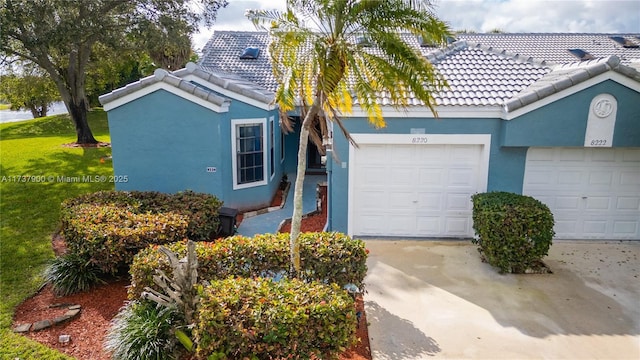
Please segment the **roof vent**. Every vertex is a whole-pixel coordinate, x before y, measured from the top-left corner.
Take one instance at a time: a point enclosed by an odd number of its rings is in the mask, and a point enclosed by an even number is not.
[[[567,49],[569,50],[567,51],[580,60],[583,61],[595,59],[595,57],[591,54],[581,49]]]
[[[246,47],[240,57],[240,59],[257,59],[259,55],[260,51],[260,49],[256,47]]]
[[[437,46],[436,42],[418,35],[417,38],[418,44],[419,42],[420,47],[437,47]]]
[[[639,45],[635,43],[628,39],[621,36],[611,36],[610,39],[621,45],[625,48],[636,48],[640,47]]]
[[[356,43],[358,46],[367,47],[371,47],[372,45],[372,43],[369,37],[370,36],[364,35],[360,36],[359,35],[356,39]]]

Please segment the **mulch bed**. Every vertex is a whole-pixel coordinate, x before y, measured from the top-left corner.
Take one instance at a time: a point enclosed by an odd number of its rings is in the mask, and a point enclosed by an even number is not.
[[[54,307],[61,304],[77,304],[82,306],[80,316],[68,322],[35,332],[27,332],[25,336],[78,359],[107,360],[111,358],[103,349],[104,338],[109,328],[111,320],[125,303],[127,299],[127,287],[130,281],[122,279],[114,279],[106,284],[98,286],[90,291],[63,297],[56,297],[48,285],[43,288],[35,295],[27,300],[17,307],[14,317],[14,327],[26,323],[33,323],[41,320],[55,318],[65,311],[64,307]],[[340,360],[372,360],[371,355],[366,316],[362,296],[356,299],[356,309],[363,314],[356,335],[360,341],[340,356]],[[302,222],[302,231],[321,231],[326,221],[326,211],[321,211],[316,214],[305,217]],[[64,240],[59,236],[53,236],[52,245],[57,256],[65,252]],[[71,335],[70,343],[63,345],[58,340],[62,334]],[[289,231],[283,228],[282,232]],[[274,199],[274,204],[279,199]]]

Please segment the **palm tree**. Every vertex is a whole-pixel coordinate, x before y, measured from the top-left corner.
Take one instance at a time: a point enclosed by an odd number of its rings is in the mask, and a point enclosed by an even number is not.
[[[383,92],[396,107],[406,107],[409,93],[420,100],[435,114],[433,93],[443,88],[446,83],[429,61],[402,39],[401,32],[409,32],[435,44],[444,44],[449,33],[448,26],[433,15],[428,2],[400,0],[287,0],[286,11],[249,10],[246,15],[256,27],[269,31],[271,38],[269,48],[274,74],[278,82],[275,99],[279,106],[283,122],[290,127],[287,113],[299,106],[303,117],[299,143],[297,174],[294,190],[294,207],[290,237],[291,269],[295,277],[300,271],[299,233],[302,215],[302,191],[306,165],[306,155],[309,137],[322,149],[322,140],[327,138],[327,122],[331,121],[338,125],[348,140],[357,147],[342,122],[340,115],[351,113],[355,101],[368,115],[369,123],[378,128],[386,126],[378,100]],[[372,46],[363,46],[362,38]],[[320,133],[315,129],[319,123]]]

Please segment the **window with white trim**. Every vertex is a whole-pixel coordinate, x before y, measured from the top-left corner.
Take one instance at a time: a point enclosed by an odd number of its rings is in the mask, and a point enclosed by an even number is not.
[[[274,145],[275,141],[274,126],[274,117],[272,116],[269,121],[269,140],[270,138],[269,147],[270,151],[269,155],[270,171],[270,175],[272,179],[275,174],[275,162]]]
[[[266,126],[266,119],[240,119],[238,120],[232,120],[232,127],[233,179],[233,188],[237,189],[255,186],[263,185],[267,183],[267,155],[265,147],[265,141],[264,130]]]
[[[282,120],[280,120],[280,143],[281,159],[281,163],[284,162],[285,158],[285,133],[283,130]]]

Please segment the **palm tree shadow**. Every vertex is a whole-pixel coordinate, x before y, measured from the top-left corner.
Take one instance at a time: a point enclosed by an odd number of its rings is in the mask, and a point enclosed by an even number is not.
[[[419,329],[415,327],[411,321],[401,318],[389,312],[374,301],[365,301],[366,312],[369,325],[369,336],[370,340],[375,339],[375,343],[379,346],[371,349],[372,353],[376,359],[419,359],[428,356],[433,356],[442,351],[437,342],[432,338],[427,336]],[[385,331],[392,328],[393,332]],[[377,332],[376,328],[382,330]]]

